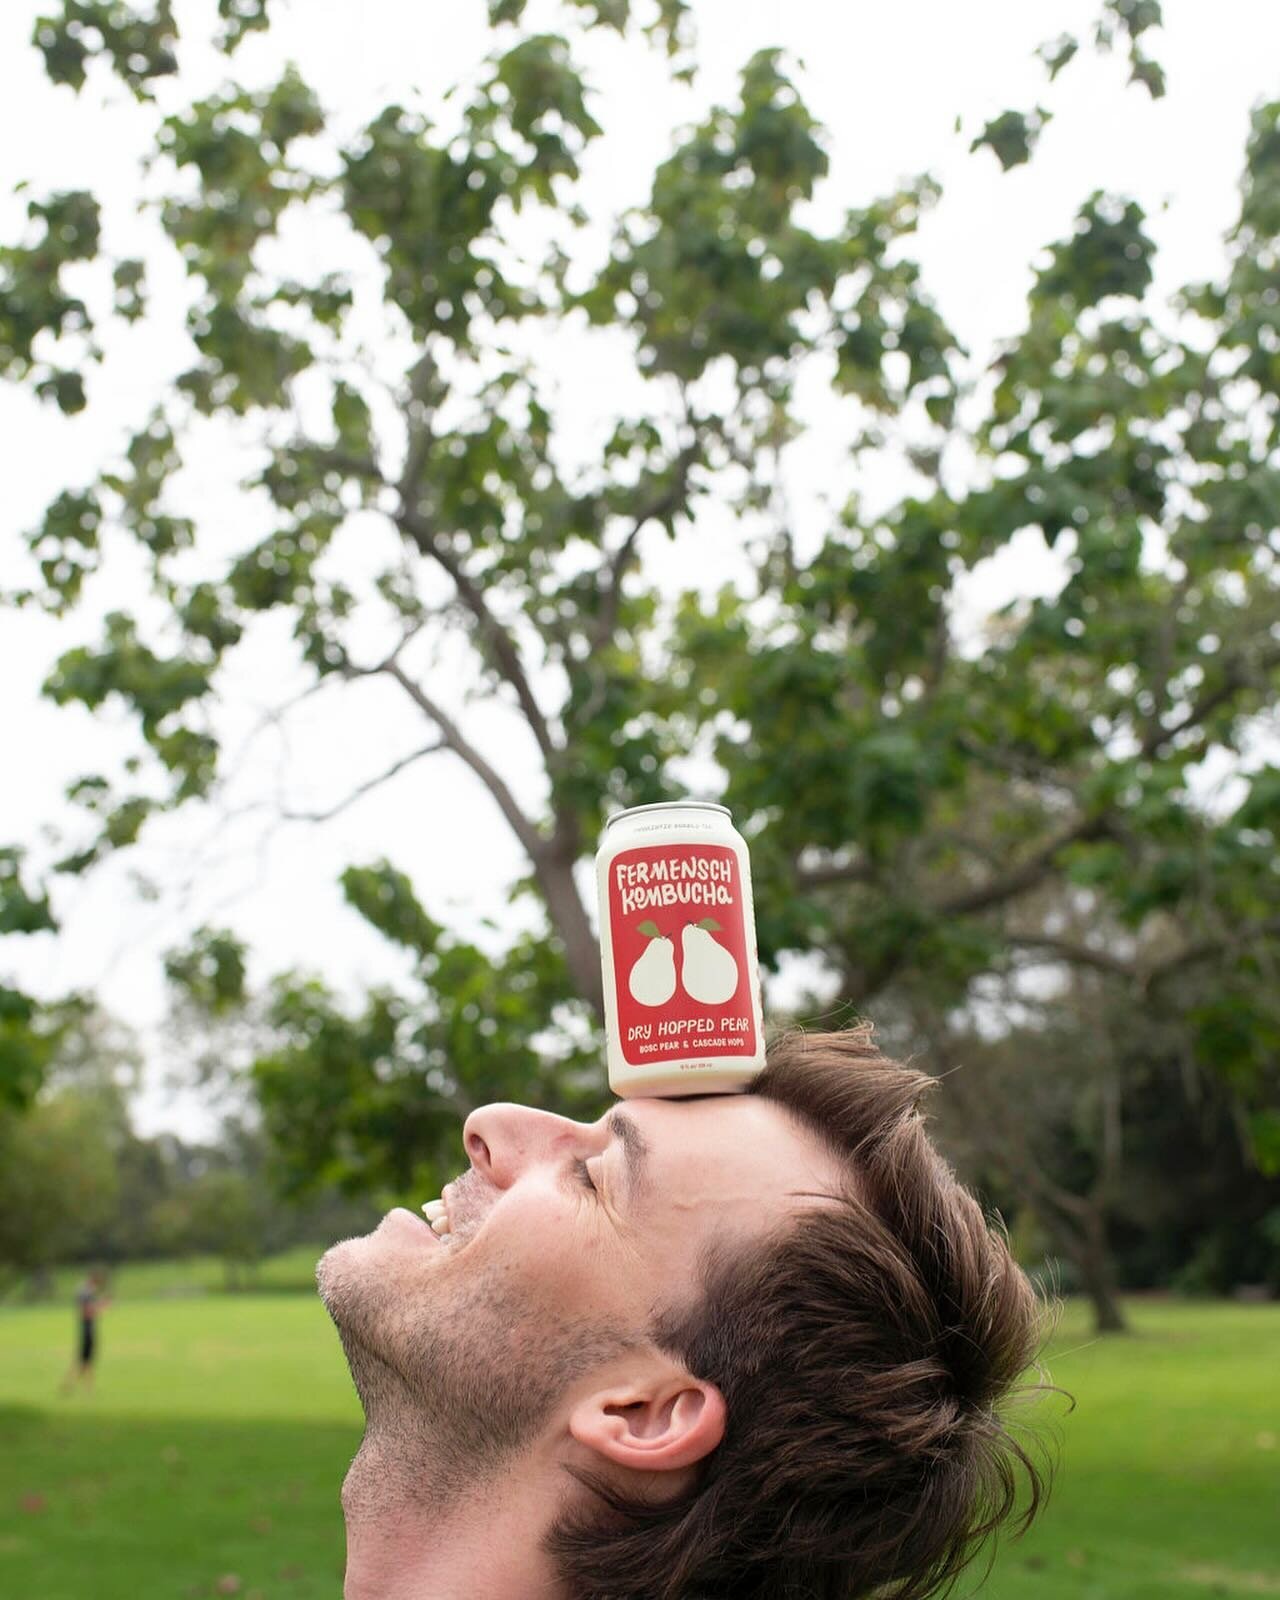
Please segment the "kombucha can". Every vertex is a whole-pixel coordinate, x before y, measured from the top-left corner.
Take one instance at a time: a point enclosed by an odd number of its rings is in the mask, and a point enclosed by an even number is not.
[[[597,856],[597,869],[609,1080],[616,1095],[670,1097],[744,1091],[765,1062],[757,952],[748,851],[725,806],[695,800],[632,807],[608,819]]]

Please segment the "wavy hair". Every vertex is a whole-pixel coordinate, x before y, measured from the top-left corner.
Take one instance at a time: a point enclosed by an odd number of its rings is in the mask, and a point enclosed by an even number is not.
[[[936,1080],[881,1055],[867,1023],[836,1033],[791,1033],[774,1040],[752,1092],[775,1102],[820,1136],[845,1164],[849,1180],[836,1205],[810,1206],[748,1252],[713,1249],[705,1256],[692,1305],[663,1313],[650,1332],[655,1344],[719,1387],[727,1406],[726,1434],[687,1493],[667,1504],[635,1503],[606,1478],[580,1468],[573,1475],[598,1498],[558,1518],[543,1541],[566,1591],[577,1600],[912,1600],[945,1593],[1003,1523],[1025,1529],[1047,1493],[1049,1476],[1040,1447],[1022,1444],[1001,1411],[1036,1354],[1043,1332],[1043,1308],[997,1225],[993,1226],[928,1140],[917,1104]]]

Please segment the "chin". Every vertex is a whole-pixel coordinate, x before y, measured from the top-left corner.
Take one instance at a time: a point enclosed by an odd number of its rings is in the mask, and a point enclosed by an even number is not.
[[[320,1257],[316,1269],[316,1279],[319,1296],[335,1321],[339,1320],[343,1312],[360,1294],[361,1281],[368,1275],[360,1270],[372,1235],[350,1237],[335,1243]]]
[[[421,1221],[400,1209],[390,1212],[371,1233],[342,1240],[326,1251],[317,1264],[316,1277],[319,1294],[335,1323],[364,1337],[372,1336],[380,1322],[419,1289],[424,1271],[431,1272],[437,1253],[443,1254],[440,1243]]]

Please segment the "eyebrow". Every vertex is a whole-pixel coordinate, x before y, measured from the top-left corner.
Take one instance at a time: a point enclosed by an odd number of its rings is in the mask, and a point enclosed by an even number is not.
[[[627,1181],[627,1200],[629,1206],[634,1206],[647,1189],[650,1177],[649,1161],[651,1148],[634,1119],[621,1110],[613,1110],[606,1119],[610,1133],[622,1144]]]

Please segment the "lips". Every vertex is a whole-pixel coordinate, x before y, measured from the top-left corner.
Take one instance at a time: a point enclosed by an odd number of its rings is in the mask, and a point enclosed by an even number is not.
[[[397,1207],[388,1213],[388,1221],[395,1219],[396,1225],[406,1231],[412,1229],[416,1239],[434,1249],[442,1248],[442,1242],[422,1218],[402,1207]]]

